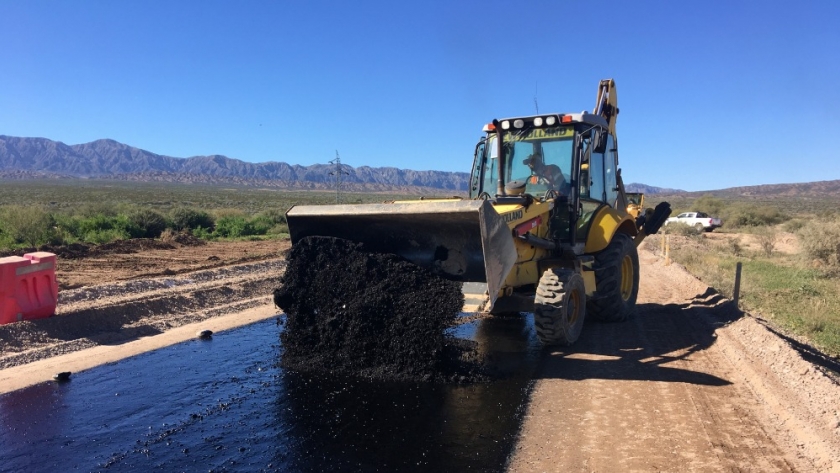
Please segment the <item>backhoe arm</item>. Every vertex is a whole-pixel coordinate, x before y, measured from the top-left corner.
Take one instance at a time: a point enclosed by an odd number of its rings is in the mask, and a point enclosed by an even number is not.
[[[593,114],[601,116],[607,121],[610,133],[617,139],[616,130],[616,123],[619,110],[617,103],[617,92],[615,82],[612,78],[600,81],[596,104]]]

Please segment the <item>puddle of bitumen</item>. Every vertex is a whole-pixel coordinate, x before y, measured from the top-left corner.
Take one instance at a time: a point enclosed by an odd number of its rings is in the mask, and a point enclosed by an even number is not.
[[[215,335],[211,341],[194,340],[79,373],[66,383],[46,383],[0,396],[0,472],[37,471],[502,471],[514,444],[540,352],[529,317],[481,319],[449,329],[456,336],[476,340],[480,351],[504,377],[493,382],[464,385],[364,381],[357,378],[325,377],[283,371],[277,363],[282,350],[278,343],[278,326],[273,319]]]

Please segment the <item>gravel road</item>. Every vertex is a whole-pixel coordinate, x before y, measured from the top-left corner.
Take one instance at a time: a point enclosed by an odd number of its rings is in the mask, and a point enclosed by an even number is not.
[[[761,320],[741,313],[677,264],[667,266],[650,252],[641,251],[642,275],[637,316],[623,324],[587,324],[580,340],[570,349],[548,351],[539,370],[518,442],[511,460],[510,471],[757,471],[840,471],[840,387],[832,373],[837,363],[820,356],[810,348],[773,331]]]

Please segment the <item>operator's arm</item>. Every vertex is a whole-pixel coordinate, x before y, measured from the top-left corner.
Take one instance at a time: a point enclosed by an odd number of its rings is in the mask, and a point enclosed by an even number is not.
[[[547,178],[550,182],[551,187],[559,192],[564,193],[568,193],[568,186],[564,176],[560,168],[555,165],[551,164],[546,166],[546,170]]]

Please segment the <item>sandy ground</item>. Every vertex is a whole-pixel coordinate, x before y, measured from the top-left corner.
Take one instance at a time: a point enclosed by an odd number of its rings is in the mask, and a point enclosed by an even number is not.
[[[652,254],[643,250],[641,290],[636,318],[621,324],[587,324],[580,340],[572,348],[548,351],[537,374],[518,441],[509,463],[509,471],[797,471],[840,472],[840,388],[834,376],[838,363],[776,332],[761,320],[742,313],[675,263],[667,266]],[[269,297],[285,267],[281,252],[289,248],[286,242],[239,242],[155,249],[59,261],[58,276],[63,288],[57,317],[0,326],[0,393],[50,379],[59,371],[77,371],[195,337],[200,329],[219,331],[276,315]]]

